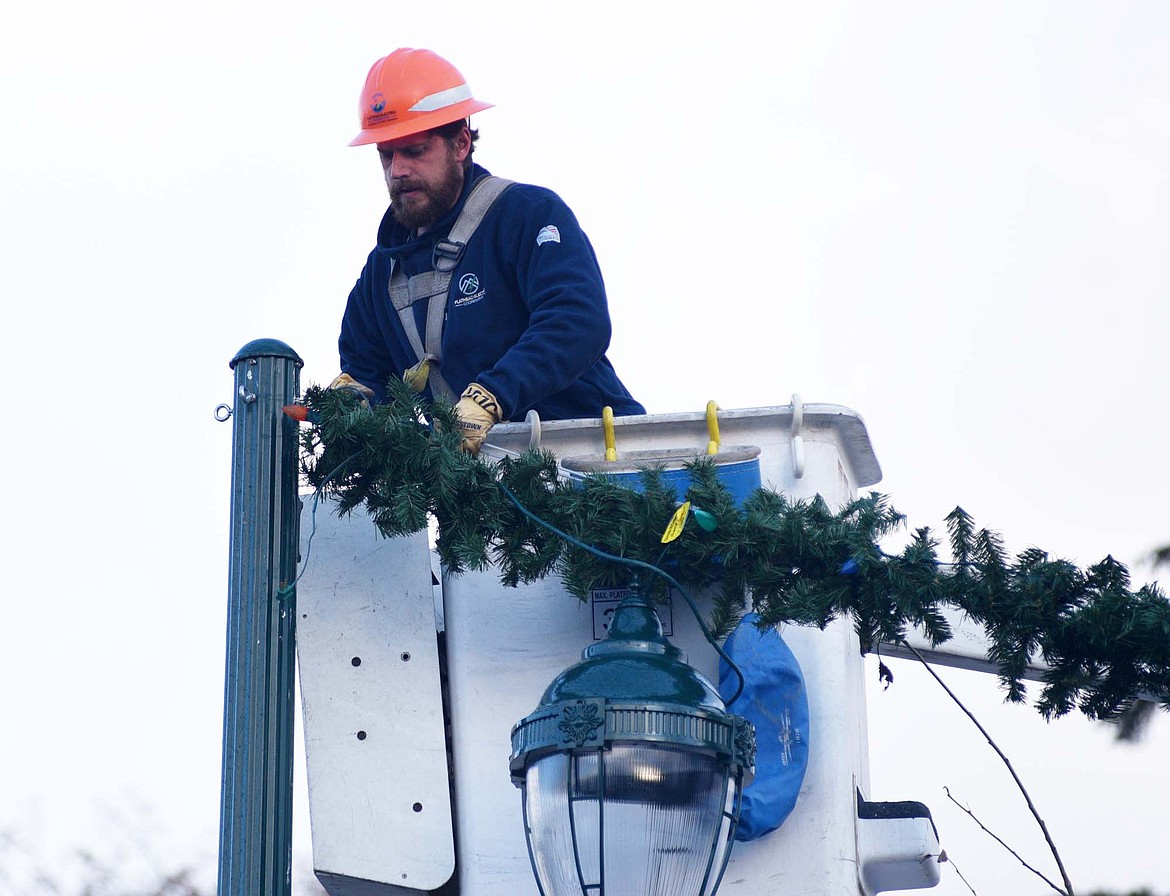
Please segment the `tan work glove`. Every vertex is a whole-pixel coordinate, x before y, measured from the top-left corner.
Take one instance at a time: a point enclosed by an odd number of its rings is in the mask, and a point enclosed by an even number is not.
[[[491,427],[501,421],[501,412],[497,400],[488,390],[476,383],[472,383],[465,390],[454,408],[459,421],[459,426],[462,436],[461,450],[472,454],[477,454]]]
[[[361,398],[363,407],[368,407],[371,400],[375,397],[374,391],[355,380],[347,373],[340,373],[328,386],[328,390],[343,389],[353,392]]]

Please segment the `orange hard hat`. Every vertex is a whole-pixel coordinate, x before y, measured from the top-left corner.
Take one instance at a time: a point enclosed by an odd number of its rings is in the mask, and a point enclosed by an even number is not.
[[[362,131],[348,144],[353,146],[387,141],[418,133],[465,118],[492,105],[474,99],[466,80],[453,65],[429,50],[401,48],[375,62],[368,73],[359,102]]]

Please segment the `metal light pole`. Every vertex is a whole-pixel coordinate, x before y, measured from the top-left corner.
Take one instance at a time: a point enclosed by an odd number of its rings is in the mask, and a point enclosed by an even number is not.
[[[246,344],[230,362],[235,375],[230,552],[222,768],[218,896],[287,896],[291,891],[291,841],[294,715],[295,595],[292,589],[297,563],[299,504],[297,496],[297,435],[295,425],[280,410],[298,395],[301,360],[289,346],[275,339],[261,339]]]

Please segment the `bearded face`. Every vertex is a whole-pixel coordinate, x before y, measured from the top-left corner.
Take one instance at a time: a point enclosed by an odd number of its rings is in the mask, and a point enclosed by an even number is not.
[[[464,177],[459,148],[451,141],[432,133],[408,137],[378,145],[391,202],[391,210],[396,220],[405,227],[417,233],[425,232],[455,206],[463,187]]]

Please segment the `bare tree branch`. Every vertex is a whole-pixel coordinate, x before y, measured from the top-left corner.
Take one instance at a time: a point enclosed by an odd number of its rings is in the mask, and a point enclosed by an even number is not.
[[[979,896],[974,889],[961,872],[957,866],[946,854],[945,849],[939,857],[940,862],[948,862],[960,879],[972,894],[972,896]]]
[[[1026,861],[1011,847],[995,833],[986,827],[970,808],[962,805],[951,794],[949,788],[943,787],[948,799],[973,819],[980,828],[1002,846],[1026,868],[1031,871],[1043,880],[1051,887],[1063,896],[1068,896],[1068,894],[1041,872],[1032,866]]]
[[[903,640],[902,644],[913,653],[944,690],[974,724],[1006,766],[1026,802],[1029,809],[1041,830],[1058,867],[1065,886],[1063,891],[1025,862],[1026,866],[1065,896],[1075,896],[1073,888],[1054,842],[1051,837],[1044,821],[1039,814],[1029,794],[1007,756],[994,741],[979,721],[937,674],[920,652]],[[995,837],[1001,844],[1004,842]]]

